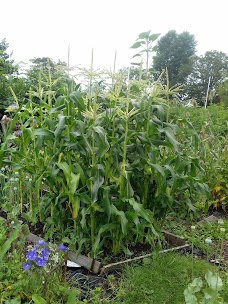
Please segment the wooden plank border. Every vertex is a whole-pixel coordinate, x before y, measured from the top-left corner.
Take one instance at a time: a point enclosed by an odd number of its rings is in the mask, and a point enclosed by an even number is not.
[[[78,255],[74,252],[68,250],[68,259],[73,262],[74,262],[83,267],[94,274],[99,275],[97,274],[104,275],[108,273],[117,269],[120,269],[127,264],[142,260],[144,258],[153,256],[153,252],[148,254],[118,262],[109,264],[102,267],[102,263],[96,260],[86,256],[80,254]],[[160,251],[162,253],[176,251],[183,249],[189,248],[190,246],[183,237],[178,236],[165,230],[161,230],[165,238],[170,244],[177,246],[172,248]],[[42,238],[30,232],[29,232],[25,240],[34,244],[37,244],[39,240],[43,240]],[[53,245],[56,246],[56,250],[59,250],[57,245]],[[25,223],[24,225],[28,227]]]
[[[69,260],[76,263],[81,266],[95,274],[98,274],[100,271],[101,266],[101,262],[80,254],[78,255],[75,253],[71,251],[68,251],[68,260]],[[37,244],[39,240],[43,240],[43,239],[32,233],[29,233],[27,237],[26,236],[26,240],[34,244]],[[58,246],[56,245],[55,245],[57,250],[58,250]]]
[[[169,232],[170,231],[162,230],[162,232],[167,242],[168,242],[173,245],[180,246],[186,244],[186,239],[184,238]]]

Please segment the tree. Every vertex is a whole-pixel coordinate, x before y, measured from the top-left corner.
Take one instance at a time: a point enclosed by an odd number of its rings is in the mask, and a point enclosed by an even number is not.
[[[198,102],[201,102],[202,97],[206,96],[207,91],[208,87],[209,79],[210,77],[210,88],[209,86],[210,91],[214,90],[215,92],[219,85],[222,84],[228,76],[228,55],[225,53],[217,51],[208,51],[202,56],[196,56],[192,58],[193,69],[187,80],[187,92],[189,97],[197,99]]]
[[[218,95],[221,101],[224,102],[227,106],[228,104],[228,79],[222,83],[219,84],[217,89]]]
[[[12,54],[8,54],[7,51],[9,46],[5,39],[2,39],[0,43],[0,102],[2,107],[6,102],[10,95],[9,88],[9,76],[16,72],[16,68],[13,61],[11,58]]]
[[[154,58],[154,69],[160,73],[167,68],[170,84],[172,86],[179,84],[183,84],[192,70],[192,66],[191,57],[195,54],[196,50],[196,42],[195,37],[188,32],[184,32],[178,35],[175,30],[171,30],[166,34],[158,40],[157,48],[157,52]]]
[[[50,58],[48,57],[43,57],[41,58],[34,58],[30,60],[32,64],[30,68],[27,72],[27,81],[29,86],[33,89],[38,89],[39,85],[40,84],[42,88],[56,90],[62,85],[64,85],[64,83],[68,79],[69,79],[68,75],[66,71],[67,67],[66,63],[59,60],[57,63]]]

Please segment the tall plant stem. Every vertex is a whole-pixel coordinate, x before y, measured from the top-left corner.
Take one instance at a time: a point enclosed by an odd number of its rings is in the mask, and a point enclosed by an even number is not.
[[[116,67],[116,62],[117,54],[117,50],[115,51],[114,60],[113,72],[112,81],[112,88],[114,85],[114,78]]]
[[[127,149],[128,137],[128,133],[129,125],[128,127],[129,119],[129,104],[130,96],[129,98],[130,90],[129,78],[130,74],[130,69],[129,67],[128,78],[128,90],[126,102],[125,117],[125,131],[123,147],[122,164],[121,168],[120,185],[120,196],[121,198],[124,197],[125,189],[125,179],[123,175],[124,170],[125,171],[127,163]]]
[[[89,96],[88,109],[91,105],[92,97],[92,86],[93,70],[93,61],[94,55],[93,50],[92,48],[91,57],[91,61],[90,70],[89,85]]]
[[[19,195],[20,199],[21,213],[22,215],[23,209],[23,195],[22,186],[22,182],[20,178],[19,183]]]

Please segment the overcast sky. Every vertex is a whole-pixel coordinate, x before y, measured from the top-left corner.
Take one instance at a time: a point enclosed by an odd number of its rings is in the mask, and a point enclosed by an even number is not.
[[[0,4],[0,40],[6,38],[13,53],[14,60],[28,62],[30,58],[47,56],[56,61],[59,59],[67,62],[67,56],[68,44],[70,44],[70,65],[80,65],[84,67],[89,66],[92,48],[94,48],[94,63],[96,67],[109,67],[113,65],[115,51],[117,48],[117,63],[118,67],[129,65],[130,59],[134,52],[130,47],[135,41],[140,32],[151,30],[151,33],[159,33],[163,35],[174,28],[178,33],[188,31],[195,36],[198,42],[197,53],[201,55],[210,50],[216,50],[228,53],[227,22],[228,0],[138,0],[9,0],[2,0]]]

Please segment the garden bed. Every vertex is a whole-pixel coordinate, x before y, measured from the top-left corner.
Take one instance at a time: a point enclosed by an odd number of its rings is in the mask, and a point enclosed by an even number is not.
[[[114,270],[120,269],[124,266],[131,263],[143,260],[145,258],[152,257],[155,252],[146,253],[148,254],[142,253],[141,256],[139,251],[137,254],[138,256],[128,259],[122,259],[119,261],[105,265],[104,265],[99,261],[86,256],[80,254],[78,255],[74,252],[68,250],[68,260],[78,264],[93,274],[99,275],[103,275],[109,273]],[[176,235],[167,231],[163,230],[163,234],[165,238],[168,243],[170,248],[159,251],[163,253],[171,251],[176,251],[185,249],[189,248],[189,244],[187,244],[184,238]],[[26,239],[31,243],[36,244],[41,238],[34,234],[30,232]],[[143,253],[143,246],[142,251]]]

